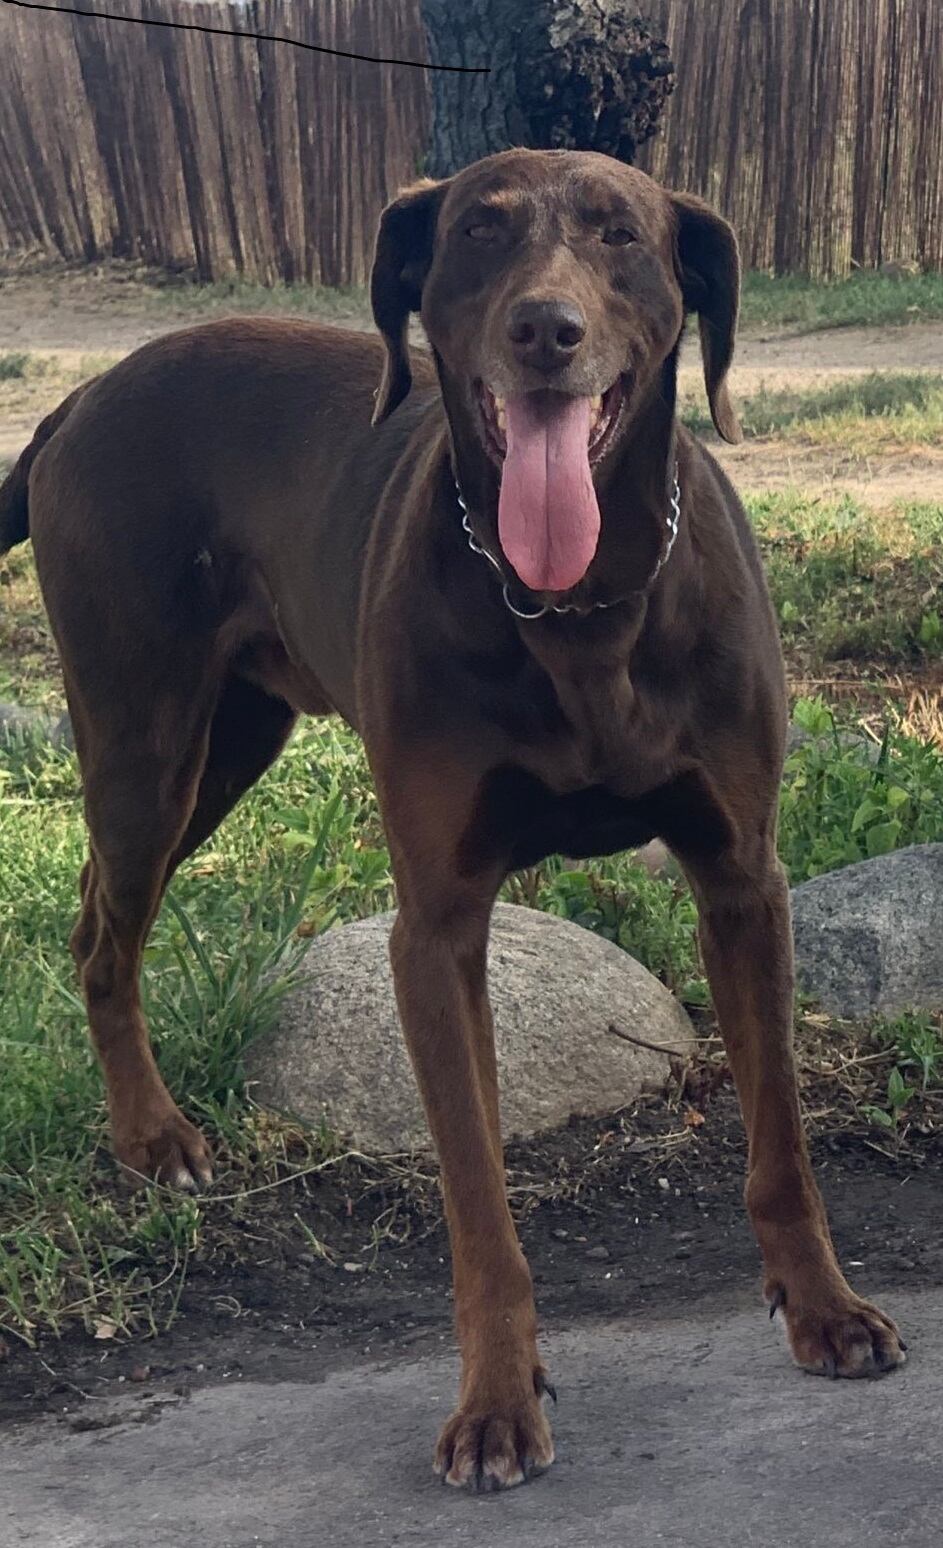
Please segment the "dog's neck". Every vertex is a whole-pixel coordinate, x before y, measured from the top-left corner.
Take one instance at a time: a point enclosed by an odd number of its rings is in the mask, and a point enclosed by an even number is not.
[[[667,548],[676,469],[675,424],[677,345],[658,370],[618,447],[602,467],[596,485],[602,520],[598,550],[587,575],[565,598],[577,611],[586,612],[601,604],[624,603],[621,612],[645,613],[631,604],[643,601],[655,578]],[[435,356],[449,428],[452,472],[468,511],[467,522],[476,542],[497,559],[515,594],[530,599],[502,557],[498,534],[499,471],[485,452],[464,395],[451,382],[440,358]]]

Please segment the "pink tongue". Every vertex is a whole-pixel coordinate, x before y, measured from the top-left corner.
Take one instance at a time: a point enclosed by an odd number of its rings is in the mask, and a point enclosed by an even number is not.
[[[589,467],[588,444],[591,414],[591,400],[555,394],[541,396],[539,402],[528,395],[506,399],[506,453],[500,486],[498,531],[502,550],[525,586],[538,591],[563,591],[575,585],[584,575],[595,555],[600,529],[600,514]]]

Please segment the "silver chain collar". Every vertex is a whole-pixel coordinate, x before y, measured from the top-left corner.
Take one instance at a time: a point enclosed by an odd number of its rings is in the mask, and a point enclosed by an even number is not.
[[[495,569],[502,578],[502,594],[504,602],[511,613],[525,621],[536,620],[552,612],[558,614],[576,613],[583,614],[596,610],[604,610],[620,604],[624,598],[606,602],[596,602],[586,609],[575,604],[545,605],[533,612],[525,612],[516,607],[511,600],[508,581],[504,580],[502,566],[496,557],[477,540],[471,527],[468,509],[457,480],[455,486],[458,504],[462,512],[462,525],[472,552],[485,558]],[[669,512],[665,517],[668,539],[664,551],[660,556],[647,583],[652,584],[669,558],[678,534],[681,512],[681,491],[676,463]]]

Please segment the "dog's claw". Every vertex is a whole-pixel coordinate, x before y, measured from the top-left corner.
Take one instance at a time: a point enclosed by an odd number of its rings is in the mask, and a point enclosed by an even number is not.
[[[785,1291],[782,1286],[777,1286],[771,1298],[769,1305],[769,1319],[773,1320],[777,1311],[783,1308],[786,1303],[786,1296]]]
[[[535,1391],[538,1397],[545,1395],[549,1396],[555,1405],[557,1404],[557,1392],[555,1387],[549,1380],[546,1374],[543,1370],[538,1370],[535,1374],[534,1383]]]

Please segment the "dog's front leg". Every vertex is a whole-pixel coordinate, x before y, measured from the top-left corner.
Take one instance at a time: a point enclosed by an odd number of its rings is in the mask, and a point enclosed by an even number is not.
[[[393,793],[383,800],[384,782],[378,779],[399,892],[399,912],[390,944],[398,1008],[440,1164],[452,1251],[455,1312],[462,1364],[459,1404],[438,1438],[435,1468],[450,1484],[490,1490],[512,1486],[545,1469],[553,1460],[552,1440],[542,1401],[545,1381],[536,1343],[536,1318],[530,1272],[519,1243],[507,1201],[500,1127],[493,1028],[486,984],[486,951],[491,908],[505,871],[493,860],[472,874],[455,860],[469,809],[460,796],[463,780],[444,802],[442,785],[423,779],[409,787],[400,766]]]
[[[810,1372],[840,1376],[877,1375],[900,1364],[905,1357],[896,1327],[879,1309],[855,1295],[843,1277],[832,1244],[824,1206],[811,1169],[802,1123],[793,1050],[793,960],[788,887],[772,846],[764,843],[753,856],[729,853],[684,862],[699,901],[701,949],[747,1129],[749,1152],[746,1202],[764,1261],[765,1293],[772,1309],[782,1310],[794,1359]]]
[[[541,1402],[543,1375],[536,1344],[536,1318],[530,1276],[508,1208],[499,1127],[493,1036],[485,988],[487,912],[458,902],[455,913],[436,922],[410,906],[402,907],[394,930],[391,951],[400,1015],[440,1162],[452,1250],[456,1324],[461,1349],[462,1373],[459,1406],[439,1437],[435,1468],[449,1483],[484,1488],[508,1488],[549,1465],[553,1456],[550,1433]]]

